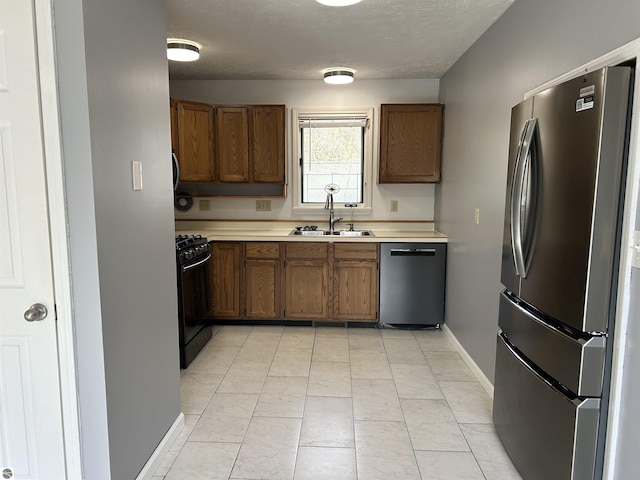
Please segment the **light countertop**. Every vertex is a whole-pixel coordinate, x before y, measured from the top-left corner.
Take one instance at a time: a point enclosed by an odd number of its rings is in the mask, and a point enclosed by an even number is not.
[[[397,224],[382,222],[378,224],[356,224],[355,229],[359,230],[364,229],[373,231],[374,236],[364,236],[360,237],[331,235],[318,236],[288,235],[295,226],[282,222],[246,222],[176,222],[176,235],[201,235],[211,241],[283,241],[306,242],[410,242],[447,243],[448,239],[446,235],[434,230],[432,222],[401,222]]]

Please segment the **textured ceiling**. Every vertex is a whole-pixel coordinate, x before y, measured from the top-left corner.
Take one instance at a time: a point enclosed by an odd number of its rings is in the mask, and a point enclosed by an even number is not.
[[[317,79],[322,77],[322,70],[328,67],[341,66],[356,69],[356,79],[415,79],[440,78],[455,62],[493,23],[512,4],[514,0],[364,0],[356,5],[344,7],[328,7],[311,0],[168,0],[168,37],[186,38],[203,44],[200,60],[191,63],[169,62],[170,79]]]

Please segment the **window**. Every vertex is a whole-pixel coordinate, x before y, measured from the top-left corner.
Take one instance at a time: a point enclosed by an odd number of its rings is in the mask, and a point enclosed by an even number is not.
[[[294,137],[298,150],[298,170],[295,181],[297,202],[295,206],[305,211],[324,206],[328,189],[332,189],[336,206],[347,203],[355,203],[363,207],[370,207],[371,137],[372,109],[336,110],[293,110]]]

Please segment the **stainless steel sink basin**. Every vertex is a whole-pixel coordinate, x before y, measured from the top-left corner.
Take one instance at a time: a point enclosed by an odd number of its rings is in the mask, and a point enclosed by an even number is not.
[[[374,235],[371,230],[336,230],[332,233],[324,230],[294,230],[289,233],[290,236],[322,236],[326,235],[345,236],[354,236],[352,237],[368,236],[373,237]]]

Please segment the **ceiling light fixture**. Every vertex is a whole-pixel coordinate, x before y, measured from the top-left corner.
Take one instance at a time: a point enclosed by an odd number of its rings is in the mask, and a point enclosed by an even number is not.
[[[355,4],[360,2],[362,0],[315,0],[319,3],[323,4],[323,5],[339,7],[342,6],[347,6]]]
[[[348,84],[354,82],[354,75],[355,71],[353,69],[341,67],[337,67],[335,68],[330,68],[323,71],[324,77],[324,82],[329,84],[340,85]]]
[[[199,43],[185,39],[169,38],[167,41],[167,57],[169,60],[185,62],[194,61],[199,59],[199,53],[201,46]]]

